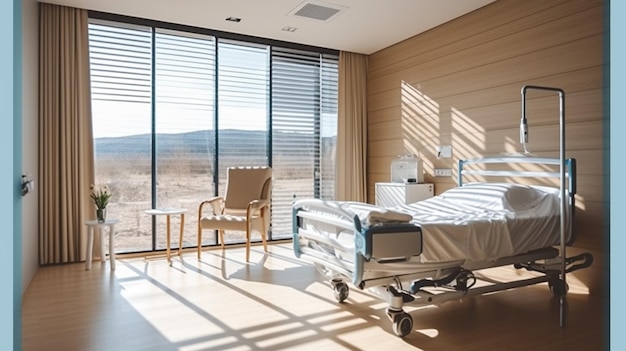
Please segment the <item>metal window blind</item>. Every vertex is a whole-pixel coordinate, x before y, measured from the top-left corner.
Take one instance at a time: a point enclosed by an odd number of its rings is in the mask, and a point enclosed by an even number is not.
[[[338,57],[324,57],[319,53],[279,47],[273,47],[272,54],[272,164],[275,170],[273,200],[273,206],[277,208],[290,208],[294,197],[320,197],[334,193],[334,156],[328,154],[328,150],[334,150],[334,141],[336,134],[336,123],[332,125],[332,120],[337,118],[336,107],[329,106],[334,102],[336,106],[337,76]],[[291,211],[273,214],[273,227],[277,233],[290,233],[292,217]],[[332,79],[333,66],[335,75]]]
[[[111,133],[115,136],[133,134],[132,138],[101,137],[120,151],[123,145],[133,153],[118,152],[116,157],[124,157],[135,168],[139,167],[149,180],[151,172],[156,172],[156,205],[179,206],[165,201],[182,191],[167,179],[169,170],[176,170],[176,179],[193,179],[206,188],[193,190],[202,195],[215,192],[212,179],[216,162],[220,170],[216,185],[223,193],[226,167],[234,165],[273,165],[274,183],[272,217],[272,233],[274,240],[291,236],[291,205],[293,196],[330,198],[334,197],[334,169],[337,117],[337,55],[220,37],[197,33],[91,18],[90,23],[90,55],[95,137]],[[116,167],[116,174],[110,177],[122,178],[133,191],[121,191],[126,202],[138,201],[143,203],[141,210],[152,201],[150,186],[132,184],[129,177],[119,176],[124,172],[137,172],[134,168],[123,169]],[[151,138],[155,138],[156,164],[151,164],[151,157],[139,158],[135,156],[151,154]],[[194,225],[188,222],[184,240],[195,238]],[[142,243],[138,247],[120,249],[127,252],[149,250],[149,245]],[[127,231],[143,234],[150,229],[132,227]],[[103,157],[96,157],[96,168],[112,168],[101,163]],[[184,206],[197,200],[183,198]],[[105,149],[96,147],[97,154]]]

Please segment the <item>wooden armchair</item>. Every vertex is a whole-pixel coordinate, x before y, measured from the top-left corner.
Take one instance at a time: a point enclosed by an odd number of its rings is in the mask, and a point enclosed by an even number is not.
[[[198,217],[198,259],[201,259],[202,239],[202,233],[203,229],[219,230],[219,240],[223,250],[224,246],[224,230],[246,231],[246,262],[249,261],[251,234],[253,230],[260,231],[264,249],[267,253],[267,234],[270,222],[270,210],[272,183],[272,171],[270,167],[235,167],[227,169],[227,182],[225,194],[202,202],[199,206]],[[204,213],[205,207],[210,208],[210,212]]]

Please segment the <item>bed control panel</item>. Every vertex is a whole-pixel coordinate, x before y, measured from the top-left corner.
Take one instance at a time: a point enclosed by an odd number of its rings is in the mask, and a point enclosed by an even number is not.
[[[422,252],[422,235],[421,228],[410,224],[404,224],[402,225],[390,225],[382,227],[371,227],[360,232],[355,239],[355,247],[367,260],[374,259],[380,262],[399,261],[404,261],[409,259],[413,256],[419,256]]]

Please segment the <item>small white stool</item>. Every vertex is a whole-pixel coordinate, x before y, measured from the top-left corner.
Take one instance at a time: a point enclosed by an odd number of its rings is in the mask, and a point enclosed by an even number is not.
[[[101,261],[105,263],[104,243],[103,236],[104,232],[103,227],[109,227],[109,253],[111,270],[115,269],[114,237],[114,225],[120,222],[116,219],[108,219],[104,222],[99,222],[96,220],[85,221],[88,228],[87,237],[87,247],[86,270],[90,270],[93,256],[93,243],[96,228],[100,234],[100,243]]]

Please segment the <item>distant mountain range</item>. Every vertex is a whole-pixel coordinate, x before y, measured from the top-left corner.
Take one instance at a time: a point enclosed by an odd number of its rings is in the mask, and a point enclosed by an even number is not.
[[[156,147],[160,156],[174,156],[184,154],[191,155],[196,154],[201,155],[214,154],[215,150],[214,130],[202,130],[190,132],[173,134],[160,133],[156,135]],[[267,139],[267,133],[263,131],[239,130],[220,130],[218,142],[221,156],[232,156],[261,157],[265,156]],[[96,154],[100,157],[112,156],[122,154],[137,154],[150,155],[152,147],[151,134],[141,134],[121,137],[104,137],[95,139]],[[275,132],[273,136],[273,155],[283,155],[303,157],[311,156],[315,142],[311,134],[297,133]],[[325,138],[324,143],[334,144],[337,137]]]

